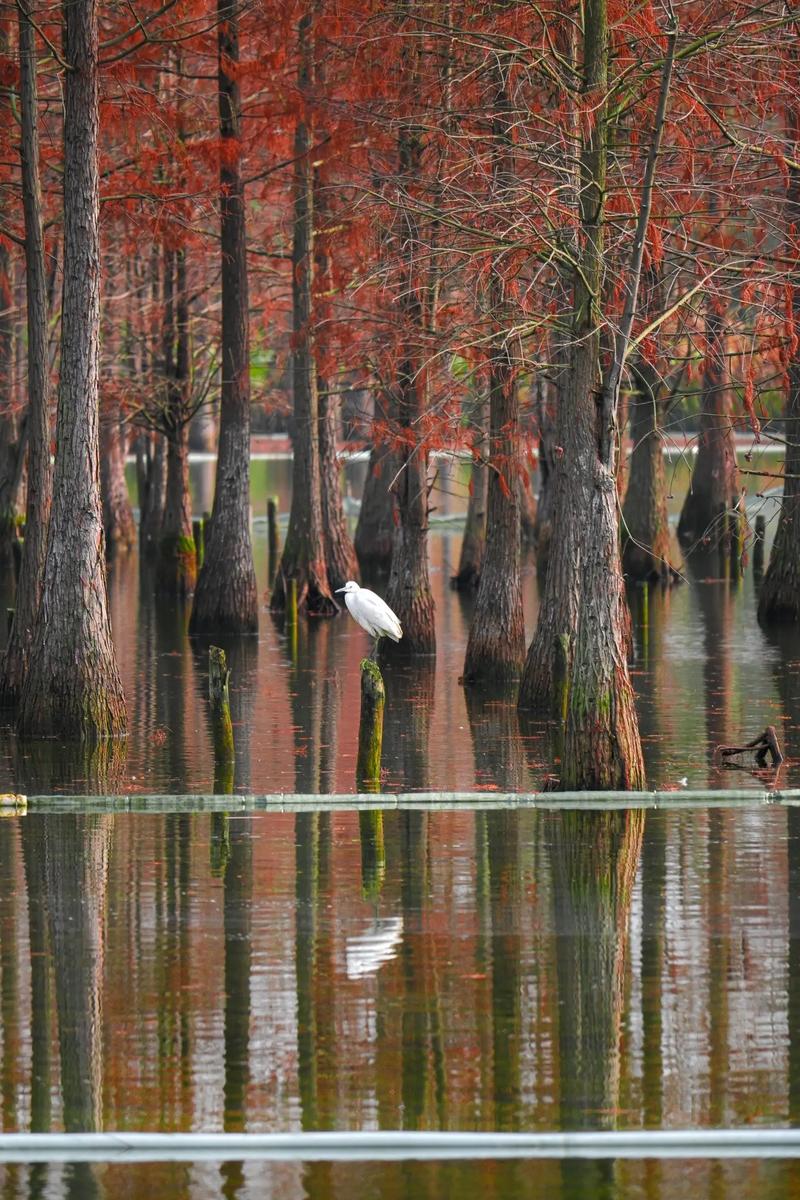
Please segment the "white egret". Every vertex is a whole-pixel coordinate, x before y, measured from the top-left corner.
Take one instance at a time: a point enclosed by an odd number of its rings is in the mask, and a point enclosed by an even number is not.
[[[385,636],[397,643],[403,636],[400,620],[383,599],[371,590],[361,587],[355,582],[351,580],[336,592],[344,593],[346,606],[354,620],[375,639],[371,657],[375,657],[381,637]]]

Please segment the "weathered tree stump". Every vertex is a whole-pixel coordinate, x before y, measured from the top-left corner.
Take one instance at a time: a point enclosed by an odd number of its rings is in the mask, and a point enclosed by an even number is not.
[[[376,792],[380,790],[380,779],[385,693],[383,679],[378,665],[371,659],[364,658],[361,663],[361,706],[356,774],[356,787],[359,792]]]
[[[775,727],[770,725],[756,738],[744,745],[721,745],[716,748],[715,756],[724,759],[729,759],[733,756],[740,754],[749,754],[754,757],[758,767],[765,767],[768,754],[771,760],[771,765],[776,766],[784,760],[778,741]]]

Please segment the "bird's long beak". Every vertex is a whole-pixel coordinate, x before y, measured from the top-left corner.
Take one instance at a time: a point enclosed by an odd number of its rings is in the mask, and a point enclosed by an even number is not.
[[[340,593],[342,593],[346,591],[346,587],[341,587],[343,588],[335,589],[335,594]]]

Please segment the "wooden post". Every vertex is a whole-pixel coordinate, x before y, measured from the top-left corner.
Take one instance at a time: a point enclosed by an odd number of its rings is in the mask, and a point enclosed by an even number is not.
[[[649,584],[645,580],[641,585],[640,600],[642,649],[643,661],[645,667],[648,663],[649,655]]]
[[[204,520],[202,518],[193,520],[192,524],[196,558],[196,563],[198,571],[202,567],[204,558]]]
[[[385,690],[379,666],[371,659],[366,658],[361,661],[361,704],[358,751],[356,774],[356,787],[359,792],[378,792],[380,788],[380,778]]]
[[[234,767],[234,745],[229,698],[229,671],[227,667],[225,652],[220,647],[209,646],[209,697],[211,713],[215,761],[214,794],[231,794],[233,789]]]
[[[753,549],[753,575],[754,579],[757,583],[761,581],[764,573],[765,529],[765,518],[763,514],[758,514],[755,520],[755,535]]]
[[[385,871],[385,853],[383,819],[383,813],[378,810],[359,811],[359,823],[361,854],[362,890],[364,897],[368,899],[375,899],[381,893]]]
[[[286,628],[289,648],[290,658],[293,663],[297,663],[298,649],[298,602],[297,579],[293,577],[288,580],[286,592]]]
[[[276,571],[279,553],[279,544],[277,524],[278,508],[278,502],[277,497],[270,497],[267,502],[268,540],[268,572],[270,587]]]

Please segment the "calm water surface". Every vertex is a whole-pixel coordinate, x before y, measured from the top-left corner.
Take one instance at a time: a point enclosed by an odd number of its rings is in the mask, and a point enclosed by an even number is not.
[[[633,672],[650,787],[676,787],[684,777],[690,787],[800,786],[794,755],[800,732],[800,638],[794,633],[770,640],[757,626],[752,565],[738,583],[721,580],[716,559],[699,559],[685,567],[685,584],[668,591],[633,589],[630,597],[635,636]],[[204,793],[215,789],[213,751],[208,724],[206,653],[187,640],[188,610],[154,598],[152,575],[135,553],[111,563],[109,585],[113,629],[129,710],[130,738],[109,757],[89,759],[61,745],[19,745],[8,727],[0,726],[0,788],[33,794],[60,792]],[[295,642],[268,611],[268,558],[265,520],[253,523],[256,566],[263,606],[258,637],[228,645],[237,755],[234,790],[245,792],[350,792],[354,789],[360,685],[359,664],[371,641],[346,613],[333,620],[301,621]],[[459,685],[474,600],[451,591],[448,582],[459,562],[461,527],[443,522],[431,534],[431,574],[436,603],[437,654],[388,671],[382,782],[385,790],[538,790],[552,769],[553,749],[543,724],[517,715],[513,693],[490,697]],[[768,724],[775,724],[789,759],[779,773],[761,777],[719,769],[713,762],[715,745],[749,741]],[[253,513],[264,514],[268,494],[277,494],[285,515],[290,497],[290,463],[260,460],[253,464]],[[463,512],[466,488],[462,471],[441,463],[432,502],[435,520]],[[530,555],[525,564],[524,593],[528,638],[533,632],[539,603],[535,565]],[[213,463],[193,466],[195,511],[209,507],[213,481]],[[675,465],[673,508],[679,506],[688,473],[685,463]],[[358,496],[365,465],[348,467],[347,490]],[[752,499],[771,519],[776,502]],[[0,581],[7,603],[12,603],[10,581]]]
[[[0,1126],[4,1130],[198,1130],[675,1128],[800,1123],[800,810],[767,808],[607,813],[541,811],[257,814],[27,815],[0,819]],[[752,568],[738,584],[719,579],[714,563],[698,562],[672,593],[631,593],[636,649],[633,670],[650,787],[800,786],[796,759],[800,718],[800,641],[767,639],[757,626]],[[284,1197],[289,1200],[463,1196],[585,1198],[800,1197],[800,1167],[787,1162],[664,1161],[447,1164],[191,1164],[0,1166],[0,1200],[42,1197]],[[18,745],[8,727],[0,733],[0,792],[200,793],[218,790],[208,724],[205,655],[186,640],[187,612],[153,600],[151,579],[134,554],[110,567],[110,609],[132,724],[128,747],[90,759],[66,746]],[[229,647],[236,742],[236,792],[352,792],[357,738],[359,664],[369,640],[349,618],[301,624],[295,644],[266,611],[268,572],[265,524],[255,521],[256,568],[265,605],[258,638]],[[438,643],[437,658],[388,672],[383,785],[388,790],[539,789],[553,762],[546,728],[518,717],[512,696],[475,695],[459,686],[472,603],[448,589],[461,544],[459,527],[442,523],[430,538]],[[723,772],[714,762],[714,745],[748,739],[774,723],[789,758],[778,773]],[[274,492],[287,509],[288,463],[254,463],[255,515]],[[451,471],[438,493],[438,516],[463,510],[464,483]],[[534,564],[527,562],[524,587],[528,633],[533,632],[538,602]],[[209,508],[211,467],[194,470],[195,509]]]
[[[3,1129],[235,1130],[400,1129],[527,1130],[783,1125],[800,1121],[800,811],[774,808],[685,812],[396,812],[384,814],[381,828],[358,814],[33,815],[0,821],[0,1107]],[[663,1163],[291,1165],[0,1168],[4,1196],[81,1195],[89,1177],[99,1196],[159,1194],[190,1197],[263,1195],[266,1181],[290,1197],[442,1195],[457,1187],[499,1198],[520,1194],[557,1196],[705,1196],[800,1195],[800,1172],[790,1164]]]

